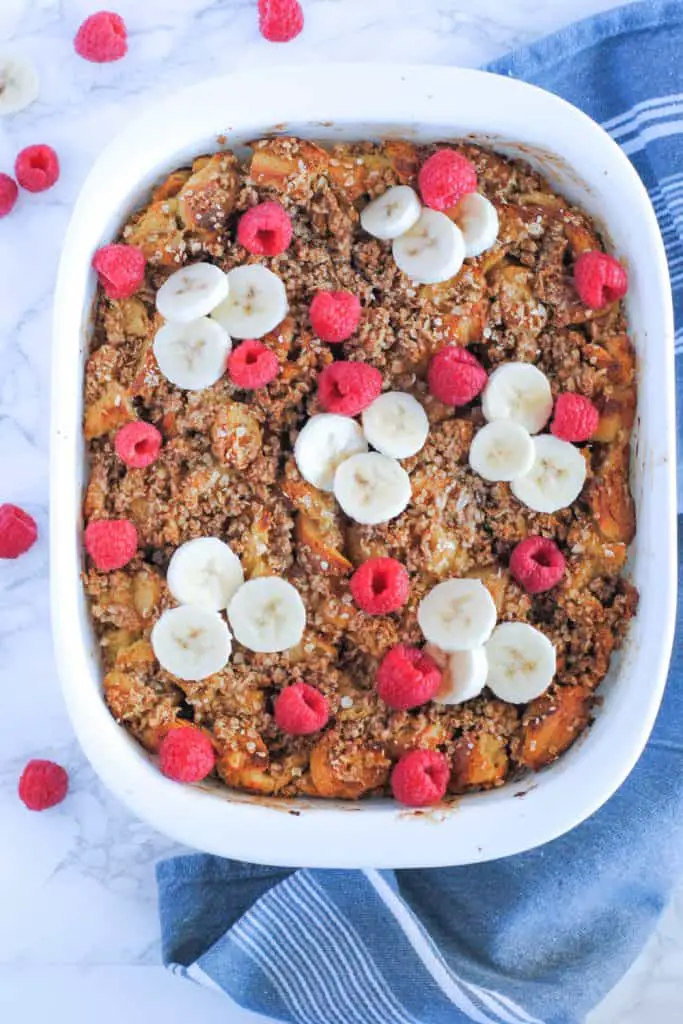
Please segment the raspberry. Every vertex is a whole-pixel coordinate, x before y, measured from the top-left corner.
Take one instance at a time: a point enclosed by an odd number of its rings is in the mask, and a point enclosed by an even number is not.
[[[395,559],[388,557],[377,557],[366,560],[353,574],[350,581],[351,594],[360,609],[371,615],[382,615],[395,611],[405,603],[409,592],[409,576],[405,567]]]
[[[475,357],[465,349],[458,346],[446,346],[436,353],[430,361],[427,378],[430,392],[434,397],[448,405],[457,406],[468,404],[483,390],[487,381],[487,373]]]
[[[273,380],[279,373],[279,363],[276,355],[262,343],[257,340],[244,340],[229,356],[227,366],[229,376],[234,385],[240,388],[251,390],[263,387]]]
[[[0,217],[6,216],[13,209],[18,197],[18,187],[14,179],[6,174],[0,172]]]
[[[137,550],[138,538],[136,527],[129,519],[118,520],[99,520],[90,522],[84,532],[84,540],[86,549],[97,569],[104,571],[109,571],[121,568],[130,562]]]
[[[450,209],[466,194],[477,191],[477,175],[473,164],[463,156],[451,149],[440,149],[427,159],[419,171],[418,182],[420,192],[425,205],[439,211]]]
[[[382,384],[381,372],[365,363],[340,361],[329,364],[320,372],[318,379],[318,395],[321,405],[326,411],[351,416],[358,414],[370,405],[381,394]]]
[[[361,309],[359,298],[351,292],[345,291],[321,291],[316,294],[312,301],[309,312],[310,321],[314,331],[321,340],[330,343],[337,343],[347,340],[356,330],[360,321]]]
[[[127,465],[133,468],[144,468],[154,463],[158,457],[162,442],[162,436],[158,429],[151,424],[141,421],[136,421],[127,424],[118,431],[115,438],[115,449],[118,456]]]
[[[376,688],[381,699],[390,707],[397,710],[407,710],[421,705],[432,699],[441,684],[442,672],[434,660],[420,649],[401,644],[394,647],[383,658],[376,673]]]
[[[140,287],[144,281],[146,260],[142,250],[136,247],[123,244],[108,244],[97,250],[92,260],[92,264],[109,299],[121,299],[131,297]]]
[[[552,434],[562,440],[570,442],[580,442],[589,440],[597,429],[599,421],[599,411],[589,398],[574,393],[563,393],[558,396],[555,403],[553,418],[550,428]]]
[[[555,542],[550,539],[537,536],[531,536],[517,544],[511,555],[509,566],[511,574],[527,593],[534,594],[545,592],[555,586],[563,576],[565,569],[565,558]]]
[[[14,559],[29,550],[37,539],[37,526],[35,520],[21,508],[11,504],[2,504],[0,508],[0,558],[7,559]]]
[[[394,767],[391,777],[391,787],[395,799],[406,806],[415,807],[428,806],[439,802],[445,795],[450,775],[448,760],[444,754],[437,751],[416,749],[405,754]]]
[[[259,22],[259,30],[266,39],[273,42],[288,42],[302,32],[304,22],[303,10],[298,0],[258,0]]]
[[[112,62],[124,57],[127,52],[127,34],[125,22],[118,14],[106,11],[100,11],[86,18],[79,28],[74,40],[74,46],[77,53],[86,60],[98,63]]]
[[[237,233],[238,242],[249,252],[256,255],[275,256],[284,252],[290,244],[292,237],[292,222],[287,213],[279,202],[268,201],[253,207],[243,214],[239,222]]]
[[[18,183],[25,189],[33,193],[41,192],[50,188],[58,180],[60,171],[59,161],[56,152],[49,145],[41,144],[27,147],[20,151],[15,161],[15,173]]]
[[[21,800],[30,810],[37,811],[45,810],[62,802],[66,795],[68,787],[68,775],[64,768],[54,762],[47,760],[34,759],[28,762],[23,771],[19,780],[18,793]]]
[[[576,261],[574,268],[574,284],[579,297],[586,307],[600,309],[622,298],[628,290],[628,279],[626,269],[612,256],[597,250],[582,253]]]
[[[209,738],[198,728],[191,726],[183,728],[172,728],[162,738],[159,749],[159,764],[161,772],[169,778],[179,782],[196,782],[202,780],[213,770],[215,763],[215,751]]]
[[[293,735],[307,735],[321,730],[326,724],[329,718],[328,702],[325,696],[316,688],[302,682],[297,682],[283,689],[275,701],[274,715],[276,724],[283,732]]]

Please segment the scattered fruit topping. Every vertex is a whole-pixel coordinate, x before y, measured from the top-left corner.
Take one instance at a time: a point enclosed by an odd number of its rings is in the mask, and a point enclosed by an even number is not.
[[[485,480],[493,482],[504,481],[510,482],[528,472],[532,467],[535,454],[533,440],[527,430],[519,424],[508,420],[498,420],[486,424],[478,430],[471,443],[468,459],[471,469]]]
[[[461,650],[470,650],[481,646],[490,636],[496,624],[497,613],[496,606],[488,590],[480,580],[467,578],[451,578],[435,585],[419,604],[417,615],[418,621],[426,640],[448,653]]]
[[[258,0],[259,24],[259,29],[264,38],[272,42],[288,42],[301,33],[304,25],[304,17],[302,8],[298,0]]]
[[[305,424],[295,440],[294,451],[295,460],[300,473],[304,479],[318,489],[331,493],[334,487],[334,479],[336,471],[343,461],[353,455],[368,452],[368,445],[359,424],[350,417],[327,413],[313,415]]]
[[[212,318],[200,317],[187,323],[167,323],[156,332],[153,344],[154,355],[160,370],[169,381],[182,389],[194,391],[202,390],[211,386],[223,377],[232,345],[231,340],[224,328]]]
[[[452,406],[466,405],[480,394],[487,382],[487,374],[484,368],[468,350],[458,346],[452,345],[440,349],[431,359],[428,370],[428,384],[431,394],[440,401]]]
[[[250,264],[236,267],[227,273],[228,294],[212,311],[211,316],[223,326],[231,338],[246,339],[260,338],[276,328],[286,317],[288,310],[287,294],[282,280],[266,267],[260,264]]]
[[[353,455],[343,461],[335,472],[333,489],[335,497],[343,512],[351,519],[363,525],[374,525],[387,522],[401,514],[409,504],[411,497],[411,484],[409,475],[398,461],[376,452],[368,452]]]
[[[228,277],[221,269],[207,262],[199,262],[182,267],[171,274],[156,292],[156,308],[166,320],[175,323],[189,323],[199,318],[206,317],[227,298],[229,292]]]
[[[197,782],[207,777],[215,766],[215,751],[209,738],[199,728],[188,726],[181,728],[171,728],[162,739],[159,749],[159,764],[161,772],[170,779],[180,782]]]
[[[130,562],[136,553],[138,544],[138,534],[134,523],[127,519],[91,521],[85,528],[84,539],[86,549],[96,568],[102,571],[111,571],[121,568]]]
[[[380,371],[366,363],[345,361],[340,361],[329,364],[320,372],[318,379],[318,396],[322,407],[328,412],[351,416],[359,414],[371,404],[381,393],[383,380]]]
[[[557,545],[553,540],[539,536],[531,536],[518,543],[511,554],[509,566],[511,574],[518,583],[531,595],[541,593],[553,588],[561,579],[565,570],[565,558]]]
[[[441,670],[434,660],[422,650],[416,647],[400,644],[391,649],[382,659],[376,674],[376,686],[379,697],[390,707],[397,710],[407,710],[424,704],[433,699],[441,684]]]
[[[15,559],[30,549],[36,541],[38,533],[35,520],[21,508],[12,504],[2,504],[0,508],[0,559]]]
[[[604,252],[595,250],[582,253],[577,259],[574,268],[574,282],[577,293],[584,305],[592,309],[600,309],[624,297],[628,289],[628,280],[627,271],[619,261]]]
[[[510,486],[513,494],[519,501],[536,512],[551,514],[571,505],[581,493],[587,474],[586,462],[580,449],[547,433],[531,438],[534,449],[534,458],[531,468],[522,476],[513,479]]]
[[[128,298],[138,291],[144,281],[146,261],[142,250],[136,247],[123,244],[109,244],[98,249],[93,257],[92,264],[98,275],[99,280],[107,296],[113,300]]]
[[[321,291],[316,294],[311,303],[309,314],[312,327],[317,336],[323,341],[330,343],[337,343],[345,341],[354,333],[358,326],[361,314],[361,307],[359,298],[353,293],[346,291]]]
[[[329,718],[328,700],[318,689],[303,682],[298,682],[284,688],[275,700],[274,715],[276,724],[283,732],[293,735],[308,735],[319,731],[325,726]]]
[[[438,751],[416,749],[404,754],[393,769],[391,777],[391,787],[395,799],[408,807],[423,807],[438,803],[445,795],[450,775],[448,760],[444,754]]]
[[[279,370],[279,363],[276,355],[259,340],[245,340],[236,349],[232,351],[228,359],[228,374],[233,384],[242,389],[252,390],[264,387],[278,376]]]
[[[154,463],[158,457],[163,441],[162,435],[154,425],[143,421],[134,421],[121,427],[115,437],[115,450],[120,459],[131,468],[144,468]]]
[[[465,257],[465,243],[463,234],[457,226],[445,213],[424,207],[413,227],[392,241],[392,256],[397,267],[413,282],[428,284],[434,284],[449,280],[457,275],[461,268]]]
[[[29,810],[36,811],[42,811],[61,803],[65,798],[68,788],[68,775],[64,768],[50,760],[33,759],[27,763],[20,777],[18,788],[19,797]]]
[[[221,671],[228,662],[232,649],[231,634],[224,620],[218,613],[198,606],[188,604],[165,610],[153,626],[150,639],[154,653],[162,668],[179,679],[191,681],[201,680]]]
[[[556,400],[550,430],[555,437],[568,442],[581,442],[589,440],[598,428],[600,416],[599,411],[590,399],[575,393],[568,392],[558,395]]]
[[[398,609],[404,604],[408,597],[410,585],[409,575],[405,567],[395,559],[390,557],[377,557],[369,559],[356,569],[350,580],[350,590],[355,602],[361,610],[371,615],[385,615]]]
[[[50,146],[42,144],[27,147],[20,151],[16,159],[14,168],[17,181],[25,189],[33,193],[41,192],[50,188],[58,180],[60,171],[59,161],[55,150]]]
[[[179,603],[197,605],[214,611],[225,610],[237,590],[244,582],[244,575],[240,561],[228,544],[216,537],[207,536],[194,538],[176,548],[168,565],[166,577],[168,587],[172,595]]]
[[[511,421],[520,425],[530,434],[537,434],[547,423],[553,409],[553,401],[550,383],[546,375],[533,364],[519,361],[511,361],[498,366],[490,375],[482,397],[482,411],[487,421]]]
[[[478,256],[495,244],[499,230],[499,217],[495,206],[484,196],[477,192],[471,192],[460,199],[455,210],[450,215],[462,232],[465,242],[465,256],[469,258]]]
[[[306,623],[306,611],[302,598],[294,585],[279,577],[267,576],[252,579],[243,584],[233,596],[228,607],[228,619],[237,641],[250,650],[260,653],[277,653],[294,647],[301,641]]]
[[[128,47],[126,25],[120,15],[107,11],[100,11],[86,18],[79,28],[74,40],[74,46],[77,53],[86,60],[97,63],[105,63],[115,61],[125,56]]]
[[[548,637],[535,627],[523,622],[506,622],[497,626],[486,646],[488,665],[487,685],[497,697],[510,703],[524,704],[541,695],[551,683],[556,671],[556,651]]]
[[[237,240],[249,253],[257,255],[276,256],[284,252],[291,243],[293,231],[291,219],[281,204],[275,201],[265,201],[247,210],[240,219],[237,231]]]
[[[29,59],[15,52],[3,51],[0,55],[0,116],[15,114],[33,103],[38,96],[39,88],[39,80],[35,67]]]
[[[420,217],[422,209],[419,199],[413,189],[405,184],[388,188],[383,194],[369,202],[360,213],[361,226],[371,236],[384,240],[393,240],[412,228]]]
[[[457,705],[472,699],[480,694],[486,683],[488,664],[484,647],[477,647],[470,650],[460,650],[448,653],[433,644],[427,643],[424,650],[439,666],[442,671],[441,684],[433,699],[435,703],[446,705]]]
[[[425,205],[435,210],[443,211],[455,206],[463,196],[477,190],[477,175],[474,165],[466,158],[452,149],[444,148],[437,151],[425,161],[419,172],[418,183],[421,196]]]
[[[0,172],[0,218],[9,214],[13,208],[18,198],[18,187],[16,182],[13,178],[6,174]]]
[[[400,459],[411,457],[423,448],[429,433],[429,420],[421,403],[413,396],[406,392],[390,391],[382,394],[362,413],[363,430],[367,440],[376,450],[390,457]]]

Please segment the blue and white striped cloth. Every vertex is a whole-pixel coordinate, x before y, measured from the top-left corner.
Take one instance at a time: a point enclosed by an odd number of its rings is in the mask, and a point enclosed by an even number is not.
[[[578,1024],[623,974],[642,947],[683,868],[683,643],[678,635],[664,704],[648,747],[627,782],[599,812],[569,834],[537,850],[496,862],[451,869],[415,871],[328,871],[269,868],[196,855],[162,862],[158,869],[164,961],[177,972],[229,994],[238,1004],[278,1021],[315,1024]],[[602,122],[635,163],[652,196],[666,242],[676,303],[678,347],[683,345],[683,4],[671,2],[632,5],[578,24],[496,64],[492,70],[522,78],[560,94]]]

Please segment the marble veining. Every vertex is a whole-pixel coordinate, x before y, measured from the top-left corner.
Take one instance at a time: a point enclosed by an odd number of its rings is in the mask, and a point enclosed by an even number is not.
[[[253,0],[111,0],[129,25],[130,51],[126,60],[110,65],[94,66],[75,57],[71,42],[78,23],[100,5],[90,0],[0,0],[0,49],[11,45],[32,57],[42,75],[39,101],[20,115],[0,121],[0,170],[10,170],[17,150],[30,143],[48,142],[58,150],[63,168],[58,186],[43,195],[22,197],[12,216],[0,222],[0,359],[0,500],[21,503],[36,517],[42,535],[36,547],[20,561],[0,563],[0,823],[0,1019],[15,1024],[34,1024],[48,1012],[54,1024],[183,1019],[247,1022],[258,1019],[228,1006],[222,996],[175,979],[160,968],[153,868],[155,861],[179,848],[134,818],[99,783],[76,743],[60,698],[51,648],[47,575],[48,467],[51,298],[60,248],[73,201],[95,155],[131,114],[149,99],[218,72],[286,63],[326,63],[333,60],[383,60],[475,66],[580,17],[616,5],[606,0],[305,0],[306,28],[302,36],[287,46],[270,45],[258,36]],[[683,1002],[683,888],[674,897],[654,936],[626,977],[589,1018],[589,1024],[677,1024]],[[54,757],[69,769],[72,787],[68,801],[45,816],[28,813],[16,798],[16,779],[30,756]]]

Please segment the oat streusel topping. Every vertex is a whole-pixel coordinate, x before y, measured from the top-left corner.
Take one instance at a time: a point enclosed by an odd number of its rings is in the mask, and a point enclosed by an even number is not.
[[[471,145],[454,145],[476,165],[480,191],[496,205],[500,221],[498,242],[443,285],[417,285],[401,273],[392,259],[391,246],[361,230],[358,211],[392,184],[415,184],[418,168],[434,148],[399,140],[320,147],[309,141],[278,137],[257,142],[244,164],[228,151],[202,157],[169,175],[122,228],[121,241],[140,247],[148,260],[145,287],[130,299],[109,300],[100,288],[86,376],[85,434],[90,464],[84,519],[129,518],[138,529],[139,553],[125,568],[102,574],[89,563],[84,580],[105,666],[104,695],[113,715],[151,752],[170,723],[186,719],[208,731],[217,748],[217,773],[227,785],[257,793],[351,798],[387,790],[391,765],[415,746],[441,750],[452,763],[452,792],[499,786],[513,773],[546,766],[588,726],[596,691],[637,607],[637,592],[621,574],[636,522],[628,482],[630,437],[636,402],[634,356],[620,302],[598,311],[583,307],[572,284],[570,267],[580,252],[604,247],[593,223],[525,165]],[[511,360],[535,363],[548,377],[554,394],[572,390],[591,399],[601,412],[597,434],[581,449],[587,463],[587,484],[574,504],[552,515],[533,512],[514,498],[507,483],[488,483],[470,470],[467,451],[483,419],[480,400],[453,410],[428,394],[427,362],[445,343],[467,346],[488,371]],[[379,660],[397,642],[423,644],[416,605],[436,582],[452,576],[481,578],[495,600],[499,620],[532,623],[553,642],[558,668],[550,690],[524,707],[505,703],[488,692],[459,706],[429,703],[413,711],[392,711],[378,698],[373,683]],[[423,404],[431,425],[426,445],[402,464],[411,477],[412,502],[398,518],[374,527],[347,521],[334,498],[303,481],[292,455],[293,442],[308,416],[320,411],[315,392],[318,373],[336,357],[367,362],[382,372],[384,388],[409,392]],[[300,645],[281,654],[255,654],[236,643],[226,669],[199,682],[183,682],[161,669],[150,646],[150,631],[162,611],[175,605],[164,580],[167,564],[178,545],[202,535],[223,538],[240,558],[246,578],[280,574],[295,585],[306,604],[307,626]],[[290,314],[264,341],[281,362],[278,377],[260,391],[239,391],[226,376],[205,391],[180,391],[161,375],[152,351],[153,337],[163,322],[155,307],[155,292],[177,266],[203,260],[227,269],[260,261],[285,282]],[[410,571],[410,597],[401,610],[372,618],[353,605],[349,573],[368,557],[388,555]],[[280,200],[292,217],[294,237],[286,253],[275,257],[253,257],[235,241],[238,215],[267,198]],[[567,561],[565,576],[550,592],[529,596],[507,569],[512,547],[531,533],[555,539]],[[284,735],[274,723],[273,699],[284,685],[300,680],[317,687],[329,700],[330,719],[322,734]],[[332,347],[315,338],[307,309],[319,289],[349,290],[362,301],[361,325],[350,340]],[[114,453],[115,431],[136,418],[155,424],[165,439],[158,460],[144,469],[127,468]]]

